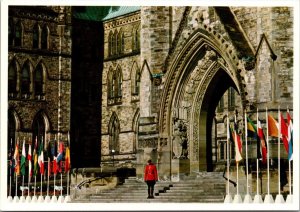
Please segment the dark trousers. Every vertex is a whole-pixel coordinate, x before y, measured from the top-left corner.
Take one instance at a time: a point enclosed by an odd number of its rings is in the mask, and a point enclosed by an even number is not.
[[[153,197],[154,190],[154,186],[156,182],[155,180],[150,180],[152,181],[146,181],[148,188],[148,195],[149,197]]]

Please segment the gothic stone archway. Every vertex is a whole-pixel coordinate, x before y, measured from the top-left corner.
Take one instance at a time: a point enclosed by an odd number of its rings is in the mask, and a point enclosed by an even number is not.
[[[171,164],[174,157],[173,148],[173,142],[176,131],[175,125],[178,120],[182,120],[187,130],[187,135],[188,143],[187,147],[189,162],[189,172],[205,170],[206,171],[212,171],[212,150],[211,145],[212,135],[211,133],[214,114],[218,102],[224,93],[230,87],[234,87],[241,94],[241,84],[238,69],[232,58],[229,58],[226,51],[218,41],[209,35],[203,30],[197,30],[190,38],[182,48],[179,54],[170,64],[167,71],[164,92],[162,98],[160,118],[160,138],[166,142],[160,142],[169,146]],[[168,159],[161,158],[160,163],[166,165]],[[170,173],[172,173],[172,165],[170,165]]]

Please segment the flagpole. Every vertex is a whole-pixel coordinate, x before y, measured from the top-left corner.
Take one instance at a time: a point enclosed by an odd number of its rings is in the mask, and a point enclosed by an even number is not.
[[[278,131],[278,194],[276,196],[275,203],[285,203],[285,201],[282,194],[281,194],[280,177],[281,170],[280,169],[280,143],[281,127],[281,121],[280,110],[280,106],[278,106],[278,124],[279,122]]]
[[[268,178],[267,183],[267,195],[265,195],[264,203],[274,203],[274,201],[272,195],[270,195],[270,185],[269,168],[269,137],[268,120],[268,110],[266,106],[266,119],[267,135],[267,180]]]
[[[249,190],[248,175],[248,150],[247,145],[248,147],[247,140],[247,135],[248,137],[247,128],[247,114],[245,111],[245,136],[246,152],[246,173],[247,189],[247,194],[249,194]]]
[[[16,190],[15,188],[16,191],[15,196],[19,197],[18,196],[17,189],[18,180],[17,176],[18,177],[16,172]]]
[[[12,137],[11,139],[10,154],[10,167],[9,165],[10,169],[10,177],[9,192],[9,197],[11,197],[11,185],[12,177],[11,179],[12,175],[12,157],[13,159],[11,148],[12,150]]]
[[[235,142],[236,158],[236,170],[237,176],[236,174],[237,178],[237,193],[234,197],[234,198],[233,202],[236,203],[241,203],[242,201],[241,196],[239,194],[239,173],[238,175],[239,169],[239,161],[237,159],[237,151],[240,155],[237,138],[237,133],[236,124],[237,126],[236,117],[236,113],[234,117],[235,118],[234,122],[234,126]],[[240,161],[240,158],[239,159]]]
[[[247,188],[247,192],[244,198],[244,203],[250,203],[252,202],[252,198],[250,194],[249,193],[249,180],[248,176],[249,172],[248,167],[248,146],[247,148],[248,144],[247,139],[248,135],[247,128],[247,112],[245,112],[245,137],[246,153],[246,174]]]
[[[69,196],[69,170],[67,173],[67,196]]]
[[[224,203],[230,203],[232,202],[232,198],[230,194],[230,186],[229,181],[230,183],[229,178],[230,178],[229,171],[229,165],[230,167],[229,160],[229,142],[230,138],[229,129],[229,120],[228,111],[227,114],[227,144],[226,142],[227,150],[227,194],[225,198]],[[69,186],[69,183],[68,184]]]
[[[35,174],[35,178],[34,189],[34,196],[36,196],[36,176]]]
[[[49,168],[50,163],[50,159],[48,156],[48,169],[47,173],[48,171],[47,175],[48,173],[47,186],[47,196],[49,196],[49,179],[50,175]]]
[[[281,192],[280,185],[280,170],[281,172],[280,167],[280,141],[281,125],[280,110],[280,106],[278,106],[278,120],[279,124],[278,129],[279,127],[278,132],[278,192],[279,196]]]
[[[259,180],[259,161],[257,157],[257,195],[259,195],[259,182],[258,184]],[[257,125],[256,123],[257,127],[257,135],[259,138],[258,131],[258,122],[259,124],[258,120],[259,122],[258,117],[258,109],[257,107],[257,111],[256,118],[257,120],[256,121]]]

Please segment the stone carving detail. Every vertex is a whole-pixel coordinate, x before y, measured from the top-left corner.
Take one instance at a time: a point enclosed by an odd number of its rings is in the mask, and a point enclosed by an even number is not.
[[[181,120],[177,119],[174,119],[174,128],[173,141],[172,139],[173,145],[173,158],[187,158],[188,154],[188,144],[187,131],[187,127],[185,123]]]
[[[157,139],[158,138],[148,138],[146,139],[147,138],[139,140],[138,147],[141,148],[148,148],[146,147],[150,148],[149,147],[153,148],[157,148],[157,142],[158,144]]]

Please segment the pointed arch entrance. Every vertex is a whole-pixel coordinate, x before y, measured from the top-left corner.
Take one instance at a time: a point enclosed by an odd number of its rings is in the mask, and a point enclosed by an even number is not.
[[[229,57],[227,52],[217,40],[211,37],[204,31],[199,30],[195,32],[181,49],[177,57],[172,61],[167,69],[165,88],[161,105],[160,122],[160,137],[168,140],[168,144],[170,151],[171,165],[174,158],[174,149],[177,129],[176,126],[179,121],[186,129],[186,135],[188,142],[186,149],[190,172],[199,171],[213,171],[213,143],[212,139],[213,135],[212,131],[213,127],[215,112],[219,101],[226,91],[232,86],[241,96],[242,101],[245,100],[242,83],[240,79],[238,68],[239,63],[232,58],[237,58],[236,54]],[[172,164],[170,168],[172,174]]]

